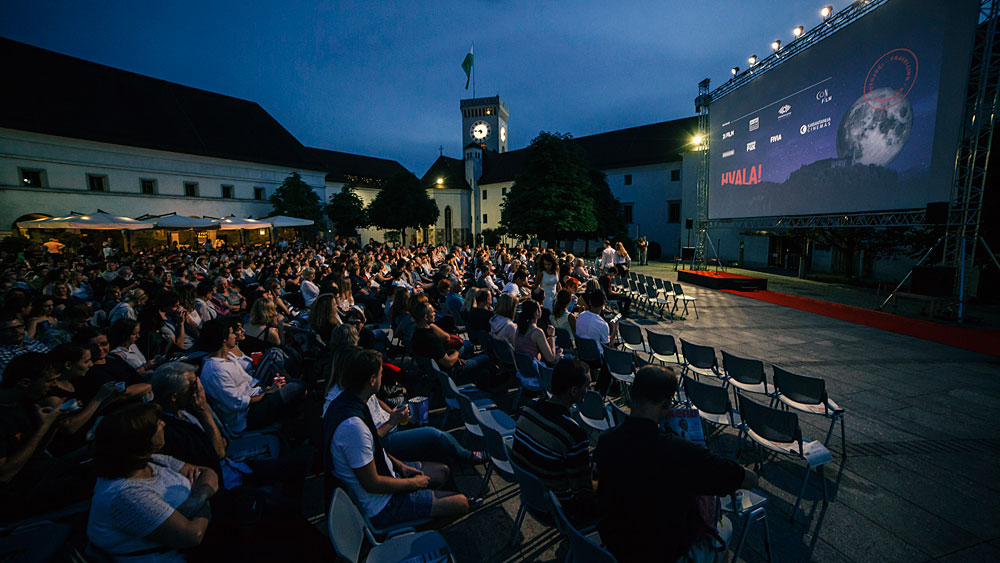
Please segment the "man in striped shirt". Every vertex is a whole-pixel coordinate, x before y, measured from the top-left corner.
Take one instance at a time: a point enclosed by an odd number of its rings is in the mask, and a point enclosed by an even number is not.
[[[592,523],[594,512],[594,493],[596,485],[593,480],[586,433],[570,415],[570,407],[582,400],[591,383],[589,365],[577,360],[563,359],[555,367],[552,378],[552,399],[540,401],[523,410],[516,427],[512,450],[512,461],[527,472],[538,477],[546,487],[557,495],[568,517],[577,525]]]

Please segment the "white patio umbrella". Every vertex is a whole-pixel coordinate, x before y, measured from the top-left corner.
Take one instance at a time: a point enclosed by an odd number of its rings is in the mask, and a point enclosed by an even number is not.
[[[190,217],[173,213],[167,215],[155,217],[141,218],[142,222],[153,224],[157,229],[176,230],[186,230],[190,229],[203,230],[212,230],[221,228],[219,223],[210,219]]]
[[[65,229],[96,230],[137,230],[152,229],[154,225],[127,217],[115,216],[97,209],[97,212],[90,214],[74,213],[67,216],[45,218],[21,222],[16,225],[20,228]]]
[[[294,227],[299,227],[313,225],[315,221],[280,215],[260,219],[271,223],[275,228]]]
[[[218,225],[221,230],[241,230],[264,229],[271,228],[272,224],[268,221],[264,221],[247,218],[246,219],[233,216],[219,218],[211,221]]]

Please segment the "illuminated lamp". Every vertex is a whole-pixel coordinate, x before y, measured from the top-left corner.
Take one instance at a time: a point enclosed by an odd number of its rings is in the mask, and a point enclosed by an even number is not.
[[[695,145],[701,145],[703,138],[701,135],[695,135],[692,139],[692,143]]]
[[[827,19],[828,18],[832,15],[833,11],[833,7],[831,6],[825,6],[820,10],[820,14],[823,19]]]
[[[262,236],[266,234],[266,230],[264,229],[259,229],[259,235],[263,235]]]
[[[752,66],[756,64],[757,62],[757,56],[755,55],[751,55],[748,59],[748,63]]]
[[[440,177],[439,177],[436,182],[439,185],[443,185],[444,181],[444,179]]]
[[[738,66],[734,67],[732,67],[731,72],[732,75],[734,76],[738,74],[740,70]]]
[[[776,39],[771,43],[771,47],[773,51],[777,51],[780,49],[781,45],[781,41]]]
[[[792,35],[796,38],[800,37],[803,33],[804,31],[804,27],[802,26],[798,26],[792,30]]]

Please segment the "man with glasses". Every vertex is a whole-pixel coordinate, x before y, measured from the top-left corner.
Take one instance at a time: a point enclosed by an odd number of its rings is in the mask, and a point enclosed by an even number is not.
[[[25,338],[25,323],[15,316],[5,314],[0,319],[0,375],[4,371],[11,360],[18,356],[31,352],[47,353],[51,348],[43,343]]]

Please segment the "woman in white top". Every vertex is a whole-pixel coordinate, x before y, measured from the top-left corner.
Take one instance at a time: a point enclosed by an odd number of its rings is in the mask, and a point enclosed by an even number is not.
[[[147,361],[144,355],[139,349],[136,342],[140,335],[140,324],[136,321],[129,319],[118,319],[108,330],[108,338],[110,353],[120,357],[140,374],[148,377],[152,375],[152,371],[155,364],[154,360]]]
[[[218,477],[212,469],[188,464],[171,457],[157,454],[164,444],[164,424],[159,418],[159,407],[152,403],[136,403],[117,409],[106,416],[97,427],[95,437],[95,464],[99,477],[96,482],[88,521],[87,534],[93,548],[117,562],[181,562],[185,559],[177,550],[194,548],[201,544],[211,516],[208,501],[219,489]]]
[[[620,241],[616,245],[614,264],[619,272],[625,272],[630,268],[631,258]]]
[[[551,254],[547,252],[541,255],[540,262],[540,267],[535,279],[535,287],[541,287],[544,291],[545,298],[541,306],[551,312],[556,294],[561,288],[559,283],[558,266],[555,257]]]
[[[300,291],[303,297],[304,302],[307,307],[311,306],[319,294],[319,288],[313,281],[315,274],[315,270],[307,267],[302,270],[301,277]]]

